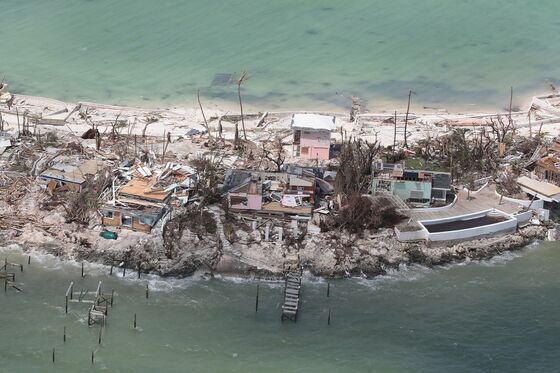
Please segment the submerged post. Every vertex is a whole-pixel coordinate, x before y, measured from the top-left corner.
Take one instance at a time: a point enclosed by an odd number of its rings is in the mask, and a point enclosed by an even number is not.
[[[53,348],[52,353],[52,362],[55,363],[55,348]]]
[[[66,342],[66,326],[64,326],[63,337],[63,342]]]
[[[330,297],[330,282],[328,282],[327,285],[327,297]]]
[[[83,279],[84,275],[84,264],[82,261],[81,266],[81,276]]]
[[[98,342],[98,344],[101,344],[102,337],[102,333],[103,329],[101,326],[100,328]]]
[[[328,325],[330,325],[331,321],[331,309],[329,306],[328,317]]]
[[[31,261],[31,256],[28,256],[28,265],[30,265]]]
[[[94,364],[94,351],[92,351],[91,356],[91,362],[93,366]]]
[[[134,321],[133,326],[134,324],[134,329],[136,329],[137,325],[137,316],[135,312],[134,317]]]
[[[145,294],[147,300],[149,297],[149,286],[150,285],[146,284],[146,287]]]
[[[258,312],[259,298],[259,284],[257,284],[256,298],[255,305],[255,310],[256,314]]]
[[[110,271],[110,275],[114,274],[113,273],[113,264],[111,264]]]

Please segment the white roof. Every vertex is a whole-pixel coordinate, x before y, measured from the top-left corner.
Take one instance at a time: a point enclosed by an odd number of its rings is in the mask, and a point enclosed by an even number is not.
[[[552,197],[560,193],[560,187],[546,182],[542,182],[534,179],[531,179],[525,176],[520,177],[516,180],[520,186],[524,187],[533,191],[539,194],[541,194],[547,197]]]
[[[334,129],[335,117],[333,116],[314,114],[294,114],[292,118],[292,122],[291,124],[292,128],[312,129],[321,130],[326,130],[331,131]]]

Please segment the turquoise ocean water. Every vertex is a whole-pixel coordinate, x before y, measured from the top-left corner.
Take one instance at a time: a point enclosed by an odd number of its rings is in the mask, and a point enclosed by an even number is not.
[[[15,92],[53,97],[68,100],[83,100],[156,106],[164,104],[194,106],[196,90],[200,88],[206,105],[234,105],[235,86],[211,85],[217,74],[235,74],[246,68],[251,76],[242,90],[248,105],[265,109],[310,109],[348,106],[350,95],[358,95],[373,109],[397,103],[403,107],[409,88],[416,92],[413,101],[418,105],[454,108],[502,108],[508,105],[510,85],[515,87],[516,104],[523,105],[523,97],[548,90],[546,82],[560,79],[560,3],[556,0],[391,0],[286,0],[274,1],[252,0],[118,0],[0,0],[0,74],[5,75]]]
[[[296,323],[280,321],[281,284],[260,282],[259,313],[255,313],[256,281],[186,279],[182,280],[136,279],[136,274],[128,272],[124,280],[119,273],[108,277],[109,268],[86,264],[86,278],[80,279],[80,266],[47,257],[33,257],[31,266],[25,266],[23,274],[17,273],[17,286],[25,291],[19,294],[12,289],[0,294],[0,372],[321,372],[552,372],[560,370],[559,276],[560,252],[558,243],[544,243],[515,254],[510,253],[488,261],[430,269],[415,267],[372,280],[351,279],[331,282],[330,298],[326,297],[326,282],[308,277],[303,284],[301,315]],[[114,308],[109,311],[108,323],[100,346],[98,342],[99,327],[86,327],[86,305],[71,304],[69,315],[64,314],[64,293],[70,281],[75,281],[76,291],[95,288],[100,280],[106,290],[114,288],[116,293]],[[3,250],[0,255],[16,262],[26,263],[26,258],[17,252]],[[152,290],[147,300],[144,292],[146,281]],[[56,363],[52,363],[52,348],[56,348]],[[331,324],[327,326],[328,308],[331,308]],[[63,327],[67,329],[67,343],[63,342]],[[133,328],[134,313],[137,313],[137,330]],[[91,364],[91,351],[95,351],[95,365]]]

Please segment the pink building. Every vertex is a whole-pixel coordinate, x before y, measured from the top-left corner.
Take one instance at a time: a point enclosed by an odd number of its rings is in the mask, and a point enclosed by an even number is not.
[[[303,158],[311,159],[328,160],[329,156],[331,140],[331,132],[335,126],[335,117],[331,116],[314,114],[293,114],[291,126],[294,134],[293,145],[294,155]]]

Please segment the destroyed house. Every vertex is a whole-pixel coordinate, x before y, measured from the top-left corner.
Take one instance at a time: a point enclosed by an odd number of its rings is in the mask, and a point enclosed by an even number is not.
[[[560,186],[560,143],[556,142],[553,146],[548,149],[546,156],[545,156],[538,160],[535,168],[535,172],[538,177],[543,180],[550,183]]]
[[[115,192],[115,198],[107,203],[101,208],[102,218],[102,225],[107,226],[120,227],[142,232],[149,233],[159,220],[164,214],[171,198],[172,191],[167,191],[159,187],[155,187],[155,178],[151,179],[145,178],[134,178]]]
[[[63,190],[67,190],[75,192],[79,192],[83,190],[86,185],[87,179],[96,175],[102,167],[101,163],[95,160],[88,160],[77,166],[68,164],[60,163],[55,164],[43,172],[39,176],[39,182],[45,184],[48,189],[52,190],[56,189]]]
[[[335,127],[335,116],[312,114],[294,114],[292,117],[291,126],[293,133],[293,154],[299,157],[308,159],[327,160],[329,159],[331,140],[331,132]]]
[[[292,175],[284,173],[230,170],[226,174],[224,189],[227,199],[229,208],[234,211],[243,212],[278,214],[311,215],[313,209],[316,183],[314,177]]]
[[[409,205],[421,207],[428,207],[432,201],[446,201],[448,195],[451,191],[451,178],[450,173],[419,170],[405,170],[401,164],[386,164],[382,162],[376,162],[374,165],[372,183],[371,189],[372,193],[390,193],[396,196]]]

